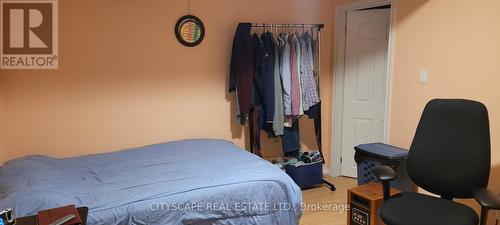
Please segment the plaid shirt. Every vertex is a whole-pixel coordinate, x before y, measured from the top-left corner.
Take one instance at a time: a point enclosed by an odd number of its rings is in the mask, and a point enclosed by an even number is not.
[[[306,40],[302,39],[299,39],[301,50],[301,73],[300,80],[301,84],[302,102],[302,106],[304,111],[306,111],[312,106],[319,102],[319,97],[315,80],[313,71],[314,69],[312,48],[311,45],[311,40],[307,38]]]

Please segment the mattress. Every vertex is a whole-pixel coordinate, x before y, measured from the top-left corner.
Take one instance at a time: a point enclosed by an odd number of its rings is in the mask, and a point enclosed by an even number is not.
[[[301,216],[301,204],[302,198],[300,189],[285,173],[268,162],[239,148],[229,141],[210,139],[192,139],[158,144],[109,153],[59,159],[38,155],[28,156],[10,161],[0,168],[0,209],[13,208],[18,217],[35,214],[39,210],[72,204],[89,207],[88,224],[193,224],[197,225],[212,224],[288,224],[297,225]]]

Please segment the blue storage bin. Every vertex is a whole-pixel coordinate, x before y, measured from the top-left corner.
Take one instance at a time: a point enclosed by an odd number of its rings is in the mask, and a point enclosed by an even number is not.
[[[406,161],[408,153],[408,150],[385,144],[381,143],[371,143],[369,144],[363,144],[353,147],[356,151],[355,156],[355,160],[357,164],[358,181],[358,185],[360,185],[371,182],[376,182],[377,180],[373,173],[371,173],[371,169],[377,166],[383,165],[392,167],[397,172],[397,179],[391,182],[391,187],[407,192],[414,192],[417,190],[417,186],[412,181],[408,175],[406,167]]]
[[[322,179],[323,175],[323,161],[318,162],[310,163],[306,164],[302,164],[298,166],[292,165],[288,165],[284,168],[286,168],[286,172],[294,181],[300,188],[306,188],[315,186],[323,183]]]

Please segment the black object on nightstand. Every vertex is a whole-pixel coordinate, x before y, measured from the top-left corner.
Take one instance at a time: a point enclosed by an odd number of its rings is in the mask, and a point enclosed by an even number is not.
[[[30,216],[18,218],[16,220],[16,225],[37,225],[37,216],[35,215],[31,216]],[[78,207],[77,210],[80,217],[82,221],[82,225],[86,225],[88,212],[88,207]]]

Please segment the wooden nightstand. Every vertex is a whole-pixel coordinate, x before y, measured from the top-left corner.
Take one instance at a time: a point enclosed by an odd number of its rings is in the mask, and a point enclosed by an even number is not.
[[[30,216],[18,218],[16,220],[16,225],[37,225],[37,216],[35,215],[31,216]],[[82,225],[86,225],[88,212],[88,208],[86,207],[78,207],[77,210],[80,217],[82,221]]]
[[[348,190],[348,203],[350,207],[350,211],[347,216],[347,225],[385,225],[381,219],[378,212],[383,202],[383,194],[382,185],[378,183],[368,183]],[[391,188],[390,192],[391,196],[400,192],[398,189]]]

